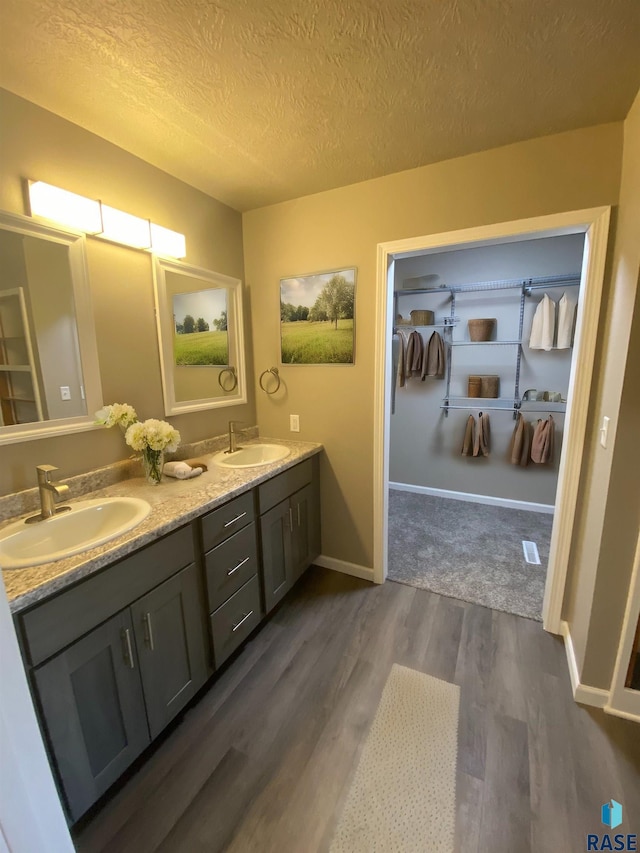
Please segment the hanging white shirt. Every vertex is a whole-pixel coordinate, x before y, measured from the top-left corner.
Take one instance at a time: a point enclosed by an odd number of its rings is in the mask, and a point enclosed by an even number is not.
[[[572,336],[574,320],[576,308],[576,303],[564,293],[558,303],[557,342],[557,349],[565,349],[572,347]]]
[[[530,349],[542,349],[549,352],[553,347],[555,328],[555,304],[546,293],[536,309],[532,324],[529,343]]]

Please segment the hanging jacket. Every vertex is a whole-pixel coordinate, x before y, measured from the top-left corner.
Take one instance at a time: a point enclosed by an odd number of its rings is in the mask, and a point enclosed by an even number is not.
[[[531,433],[530,425],[525,419],[520,411],[511,440],[510,453],[510,460],[512,464],[524,467],[528,466],[529,460]]]
[[[537,307],[533,318],[530,336],[529,345],[530,349],[542,349],[549,352],[553,347],[555,330],[555,304],[545,292],[545,294]]]
[[[423,353],[424,345],[423,340],[419,332],[413,330],[409,336],[405,354],[405,374],[407,378],[414,376],[421,376],[423,357]]]
[[[445,350],[442,338],[438,332],[434,331],[431,336],[425,350],[423,361],[421,378],[424,381],[427,376],[439,379],[444,379],[445,365]]]
[[[576,309],[576,304],[565,292],[558,303],[557,338],[556,347],[559,349],[566,349],[572,346],[573,327]]]
[[[474,445],[474,451],[473,455],[476,457],[481,455],[488,458],[490,451],[490,427],[489,414],[480,412],[478,420],[478,428],[476,434],[476,439]]]
[[[531,459],[534,463],[541,464],[549,464],[553,462],[555,437],[555,423],[553,418],[550,414],[546,420],[538,420],[533,433],[531,449]]]
[[[474,455],[475,436],[476,432],[475,425],[475,419],[473,415],[469,415],[466,423],[464,437],[462,446],[461,455],[466,456],[470,456]]]

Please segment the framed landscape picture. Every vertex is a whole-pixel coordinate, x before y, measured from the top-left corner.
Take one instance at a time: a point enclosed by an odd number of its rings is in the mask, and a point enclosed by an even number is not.
[[[281,360],[283,364],[354,364],[355,329],[354,322],[356,267],[331,271],[281,279],[280,286],[281,330]]]

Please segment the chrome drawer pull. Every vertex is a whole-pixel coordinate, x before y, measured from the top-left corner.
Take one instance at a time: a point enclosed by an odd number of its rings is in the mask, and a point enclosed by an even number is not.
[[[250,557],[248,556],[232,569],[228,570],[227,572],[227,576],[231,576],[232,575],[250,560]]]
[[[289,508],[289,520],[290,532],[293,533],[294,526],[293,523],[293,513],[292,508]]]
[[[297,519],[298,527],[302,526],[301,525],[301,506],[299,502],[297,505]]]
[[[154,643],[152,627],[151,620],[151,613],[146,613],[143,617],[144,624],[145,628],[145,641],[151,651],[154,651]]]
[[[127,628],[121,630],[121,637],[123,645],[123,658],[131,670],[135,668],[134,664],[130,633],[129,629]]]
[[[237,624],[233,626],[232,631],[233,632],[234,632],[240,628],[244,622],[252,616],[254,611],[252,610],[242,618]]]
[[[238,521],[248,514],[247,513],[246,511],[245,511],[229,521],[223,525],[225,529]]]

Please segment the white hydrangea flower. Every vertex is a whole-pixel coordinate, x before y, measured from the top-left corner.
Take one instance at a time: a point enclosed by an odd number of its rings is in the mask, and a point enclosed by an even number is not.
[[[95,423],[110,428],[116,425],[120,425],[124,430],[137,421],[137,415],[135,409],[128,404],[120,403],[115,403],[104,407],[95,413]]]
[[[181,438],[180,433],[167,422],[154,419],[149,419],[143,422],[136,422],[129,427],[125,435],[125,442],[135,450],[141,451],[147,448],[157,451],[166,450],[173,453],[180,444]]]

